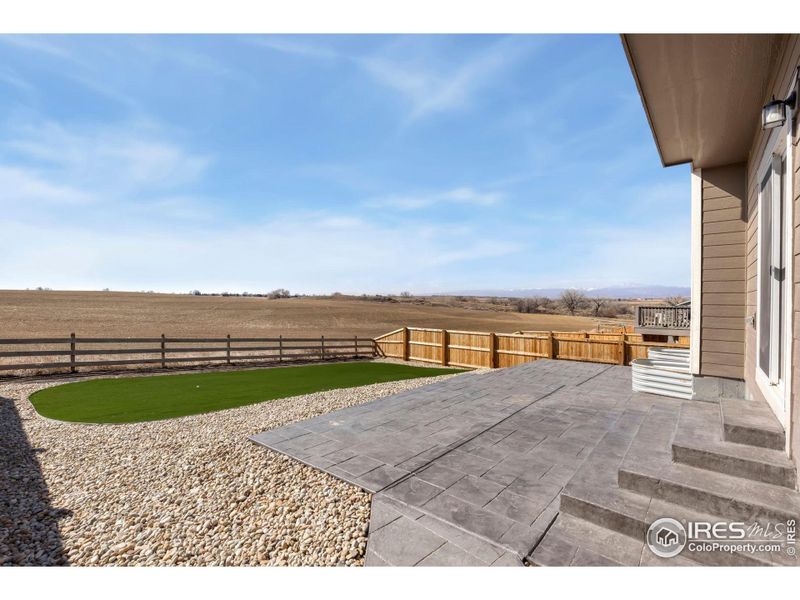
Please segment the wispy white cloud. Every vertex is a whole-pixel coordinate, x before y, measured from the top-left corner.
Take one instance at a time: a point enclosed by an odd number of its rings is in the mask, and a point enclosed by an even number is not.
[[[312,42],[307,36],[272,36],[245,37],[245,40],[254,45],[286,54],[321,59],[343,59],[348,57],[338,52],[331,47],[318,43]]]
[[[0,83],[13,87],[20,91],[28,93],[34,91],[34,87],[29,82],[10,70],[0,70]]]
[[[229,80],[241,84],[245,84],[252,87],[260,82],[249,72],[206,52],[194,49],[182,43],[180,39],[168,38],[169,44],[162,39],[149,36],[145,38],[127,38],[129,47],[137,53],[138,62],[147,62],[154,66],[160,63],[170,64],[181,69],[195,71],[211,77]]]
[[[161,220],[148,229],[92,228],[84,224],[62,225],[36,225],[8,220],[0,221],[0,233],[8,249],[0,263],[0,279],[9,287],[29,287],[39,285],[70,289],[81,288],[152,289],[170,291],[198,288],[209,290],[263,291],[279,287],[308,292],[379,292],[398,289],[400,285],[419,290],[432,280],[448,284],[440,269],[445,266],[465,265],[477,260],[501,256],[517,250],[521,246],[503,239],[486,238],[478,241],[465,233],[443,228],[434,235],[422,234],[410,223],[381,224],[358,216],[297,212],[251,225],[219,227],[198,225],[189,229],[173,229]],[[69,270],[46,258],[56,253],[66,258]],[[409,247],[416,249],[413,253],[397,251]],[[243,261],[242,256],[257,258]]]
[[[76,37],[62,36],[25,35],[0,35],[0,45],[35,54],[51,62],[45,63],[58,76],[68,79],[94,93],[135,111],[142,112],[142,108],[136,99],[131,96],[124,77],[120,78],[115,69],[125,70],[126,65],[135,70],[167,64],[185,70],[193,70],[215,78],[223,78],[253,87],[258,84],[258,80],[245,70],[237,68],[207,53],[187,47],[181,43],[180,38],[168,38],[131,36],[115,37],[112,43],[94,47],[92,52],[86,52]],[[5,78],[0,71],[0,82]]]
[[[348,62],[361,70],[382,86],[401,96],[409,105],[408,123],[433,114],[462,109],[471,105],[479,93],[490,85],[510,67],[543,43],[541,39],[535,41],[524,36],[509,36],[494,42],[474,54],[457,63],[441,60],[436,48],[424,45],[421,39],[413,38],[391,43],[380,49],[358,54],[339,50],[332,46],[312,41],[301,36],[265,36],[249,39],[251,43],[267,49],[300,57]]]
[[[16,125],[0,145],[0,163],[16,164],[19,169],[33,167],[42,172],[48,171],[55,180],[103,188],[107,186],[120,189],[172,187],[197,180],[213,161],[212,157],[190,151],[170,139],[167,133],[155,123],[141,121],[105,126],[77,126],[67,127],[52,121]]]
[[[94,198],[92,194],[70,186],[52,181],[32,169],[5,166],[0,163],[0,206],[4,207],[4,211],[9,211],[17,205],[23,205],[37,204],[51,209],[53,205],[78,205],[92,202]]]
[[[354,38],[295,36],[245,38],[262,50],[244,47],[239,37],[218,54],[209,39],[119,38],[104,40],[44,36],[0,41],[0,53],[13,59],[0,66],[0,91],[9,97],[0,125],[0,237],[0,279],[4,286],[31,286],[154,289],[262,290],[285,286],[296,291],[387,291],[653,282],[682,283],[688,270],[688,223],[682,218],[689,180],[659,175],[657,159],[646,168],[642,143],[652,145],[645,125],[636,129],[637,101],[608,101],[611,84],[561,73],[548,86],[520,75],[536,73],[535,55],[542,39],[533,37],[452,38],[435,36]],[[584,92],[587,88],[606,101],[586,112]],[[425,161],[447,143],[448,150],[434,172]],[[172,73],[176,80],[154,93],[153,82]],[[425,121],[433,127],[403,128]],[[330,91],[331,102],[314,100]],[[66,259],[52,267],[54,253]],[[212,101],[195,102],[204,91]],[[385,135],[396,127],[405,135]],[[179,100],[193,105],[183,112]]]
[[[0,44],[4,44],[8,46],[28,51],[44,54],[54,58],[76,62],[80,62],[76,56],[67,49],[64,45],[57,42],[56,38],[39,35],[0,35]]]
[[[475,55],[457,64],[438,63],[423,55],[410,60],[406,53],[409,42],[385,52],[360,58],[359,63],[375,80],[403,96],[412,105],[408,120],[413,121],[433,114],[465,108],[471,105],[478,93],[489,86],[513,64],[531,52],[531,41],[514,37],[507,37],[493,43]]]
[[[445,204],[458,204],[488,207],[499,203],[504,197],[502,193],[494,191],[479,191],[471,187],[460,187],[438,192],[388,196],[370,199],[365,204],[370,207],[377,208],[391,208],[401,210],[415,210]]]

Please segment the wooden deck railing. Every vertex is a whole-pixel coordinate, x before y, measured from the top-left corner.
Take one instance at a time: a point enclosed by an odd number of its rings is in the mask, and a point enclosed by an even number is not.
[[[375,338],[375,343],[379,353],[384,356],[460,367],[477,368],[491,368],[512,366],[544,358],[627,365],[635,358],[647,358],[647,349],[651,347],[689,347],[684,343],[665,344],[638,340],[627,334],[609,334],[574,332],[529,332],[510,334],[404,327]]]
[[[76,373],[77,369],[130,366],[152,366],[164,368],[170,366],[203,363],[209,364],[220,363],[229,365],[248,363],[285,362],[300,360],[320,360],[353,357],[373,357],[378,352],[372,338],[346,337],[289,338],[281,336],[272,338],[236,337],[231,336],[202,338],[186,337],[152,337],[130,338],[81,337],[72,334],[63,338],[24,338],[0,339],[0,371],[42,371],[65,370]],[[33,358],[50,358],[48,362],[27,362]]]
[[[689,329],[691,318],[691,308],[687,306],[637,306],[637,326],[640,327],[674,329]]]

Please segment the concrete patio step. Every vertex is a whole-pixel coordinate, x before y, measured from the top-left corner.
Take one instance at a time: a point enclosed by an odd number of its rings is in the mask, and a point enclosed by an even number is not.
[[[703,469],[770,484],[795,489],[797,480],[795,466],[783,451],[723,441],[722,436],[721,418],[719,406],[713,403],[695,402],[682,405],[678,426],[672,446],[672,456],[675,462]]]
[[[696,431],[716,426],[719,439],[720,420],[718,406],[711,404],[690,402],[682,404],[680,411],[668,405],[654,405],[642,422],[616,472],[616,480],[612,483],[588,472],[585,478],[571,480],[560,497],[562,515],[571,515],[595,525],[627,536],[643,544],[650,524],[662,517],[671,517],[683,522],[698,521],[716,523],[722,518],[765,525],[800,517],[800,494],[787,488],[676,463],[672,459],[673,440],[682,438],[682,427],[690,437]],[[746,552],[731,553],[720,550],[712,552],[692,552],[688,548],[679,556],[689,564],[736,565],[795,564],[787,555],[779,553],[754,555]],[[641,564],[677,564],[675,559],[660,559],[645,548]],[[552,563],[556,560],[546,553],[548,546],[544,546],[545,558]],[[742,446],[741,450],[765,450]]]
[[[589,485],[573,487],[562,495],[561,513],[555,524],[529,558],[531,563],[542,566],[570,565],[578,548],[593,552],[620,565],[657,564],[684,566],[696,564],[734,566],[763,566],[775,564],[795,565],[794,559],[781,552],[753,554],[723,550],[696,552],[687,548],[676,558],[662,559],[654,555],[644,544],[646,533],[651,523],[662,517],[670,517],[682,522],[717,522],[720,518],[681,505],[645,496],[619,487],[611,493],[599,493]],[[574,535],[565,535],[564,529],[584,533],[594,541]],[[637,563],[632,560],[636,547],[641,552]],[[557,527],[560,520],[563,526]]]
[[[623,534],[592,523],[569,514],[561,513],[545,537],[527,559],[532,566],[638,566],[643,548],[643,543]]]
[[[571,497],[562,509],[559,519],[570,517],[587,524],[582,530],[589,532],[599,543],[582,541],[578,536],[570,538],[554,527],[544,538],[531,557],[532,563],[551,566],[559,563],[570,550],[565,544],[599,554],[622,565],[630,565],[631,549],[635,545],[642,550],[639,564],[654,564],[675,566],[700,565],[738,566],[797,565],[796,559],[782,551],[753,553],[720,549],[711,551],[693,551],[688,545],[677,558],[662,559],[654,555],[644,544],[646,533],[651,523],[662,517],[671,517],[686,525],[689,521],[715,523],[719,521],[719,516],[699,511],[683,505],[643,496],[626,490],[618,490],[615,498],[609,501],[609,496],[600,499],[587,488],[577,503],[576,490],[572,490]],[[647,509],[643,512],[637,509],[635,503],[643,498],[647,500]],[[638,496],[639,500],[627,505],[624,500],[630,500]],[[759,523],[765,527],[769,520],[759,519]],[[547,540],[555,528],[555,540]],[[620,535],[630,539],[631,543],[621,541]],[[582,531],[579,527],[572,525],[571,531]]]
[[[560,513],[573,516],[607,529],[638,540],[644,540],[649,523],[645,522],[650,499],[641,495],[614,485],[605,484],[600,486],[590,482],[570,483],[561,494],[560,503]]]
[[[769,407],[766,403],[736,399],[721,399],[720,404],[722,412],[723,431],[724,441],[776,450],[785,450],[785,431]]]
[[[800,519],[800,493],[786,488],[676,463],[659,467],[644,464],[624,463],[619,471],[619,486],[624,489],[727,519],[746,522],[757,521],[785,522],[790,519]]]
[[[678,414],[653,409],[642,424],[618,470],[617,482],[620,489],[684,506],[705,513],[728,519],[745,521],[762,520],[783,521],[800,516],[800,494],[788,488],[683,464],[673,462],[672,449],[675,438],[705,430],[716,416],[714,404],[683,403]]]

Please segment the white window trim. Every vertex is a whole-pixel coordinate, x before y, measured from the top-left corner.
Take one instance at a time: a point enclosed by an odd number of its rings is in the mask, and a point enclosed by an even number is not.
[[[701,339],[702,313],[702,172],[700,168],[693,168],[691,174],[691,310],[690,333],[690,356],[691,372],[695,375],[700,375]]]
[[[790,439],[792,389],[793,339],[793,225],[794,221],[793,168],[792,121],[793,113],[787,106],[787,117],[785,125],[771,132],[760,160],[756,176],[758,211],[758,237],[756,287],[756,340],[755,373],[756,383],[778,419],[786,431],[786,439]],[[784,378],[780,386],[772,385],[759,366],[758,349],[760,341],[761,261],[761,254],[760,250],[763,238],[761,223],[761,183],[768,169],[772,168],[774,154],[785,150],[786,160],[784,183],[785,217],[783,236],[785,241],[784,257],[786,286],[785,291],[783,322],[785,330],[782,353]]]

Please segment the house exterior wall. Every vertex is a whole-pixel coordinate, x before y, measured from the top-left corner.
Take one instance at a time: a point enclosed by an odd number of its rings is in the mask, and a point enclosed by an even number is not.
[[[700,375],[740,379],[744,379],[745,349],[746,263],[747,231],[746,164],[740,164],[701,170],[702,190],[701,324],[700,349]]]
[[[793,154],[793,204],[794,234],[792,242],[793,270],[790,291],[793,295],[793,323],[789,324],[788,330],[792,336],[793,353],[791,370],[792,390],[791,411],[788,430],[790,451],[796,464],[800,467],[800,398],[797,393],[800,388],[800,292],[800,170],[800,156],[798,152],[798,115],[800,109],[795,111],[793,144],[791,150]],[[758,167],[768,141],[769,131],[758,130],[752,145],[747,164],[747,212],[746,315],[756,314],[757,298],[758,200]],[[782,98],[794,78],[800,65],[800,35],[790,35],[787,40],[763,96],[764,104],[774,96]],[[757,344],[755,327],[748,324],[745,328],[745,379],[749,392],[758,399],[765,400],[755,380]]]

